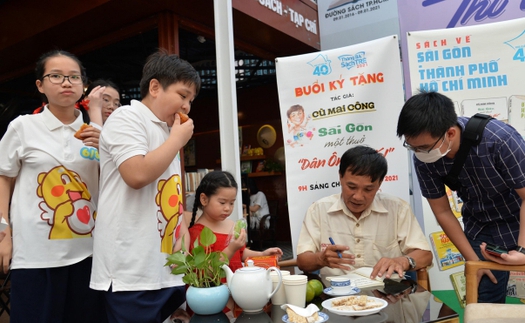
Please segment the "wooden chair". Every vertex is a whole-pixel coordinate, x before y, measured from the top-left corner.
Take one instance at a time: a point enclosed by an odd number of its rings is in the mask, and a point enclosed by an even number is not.
[[[426,268],[422,268],[418,270],[417,271],[417,284],[429,291],[431,291],[430,287],[430,283],[427,269]],[[294,257],[294,259],[279,261],[278,264],[280,268],[287,267],[286,269],[289,269],[297,266],[297,261]]]
[[[417,281],[418,284],[426,290],[430,292],[431,292],[431,289],[429,277],[427,268],[420,268],[420,269],[416,271]]]
[[[467,305],[465,309],[464,323],[476,323],[489,322],[493,323],[502,322],[510,323],[517,322],[523,322],[525,317],[525,306],[518,304],[497,304],[477,303],[478,295],[478,287],[477,274],[478,270],[483,269],[506,271],[525,271],[525,265],[518,266],[504,265],[488,261],[467,261],[465,265],[466,289],[466,301]]]

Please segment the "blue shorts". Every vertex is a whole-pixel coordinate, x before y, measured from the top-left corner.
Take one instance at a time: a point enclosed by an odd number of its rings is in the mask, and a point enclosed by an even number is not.
[[[139,291],[128,291],[112,292],[111,286],[108,292],[104,292],[109,323],[162,323],[178,308],[185,302],[185,295],[186,291],[185,286],[174,287],[157,290]]]
[[[491,271],[497,280],[497,284],[495,284],[485,275],[483,275],[478,287],[478,303],[505,303],[506,299],[507,286],[509,279],[509,271]],[[474,240],[468,237],[467,238],[472,247],[478,256],[480,260],[485,260],[480,250],[480,244],[483,242],[495,244],[493,236],[486,226],[487,230],[483,229]]]
[[[89,288],[92,262],[92,258],[88,257],[79,263],[63,267],[35,269],[11,269],[11,284],[10,323],[25,323],[29,322],[54,323],[59,322],[92,323],[107,322],[102,293]]]

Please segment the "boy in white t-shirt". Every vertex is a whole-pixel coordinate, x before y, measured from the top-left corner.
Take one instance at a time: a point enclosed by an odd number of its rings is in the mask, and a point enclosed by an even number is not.
[[[200,77],[190,64],[174,55],[169,55],[164,52],[156,52],[149,57],[144,67],[140,85],[142,102],[132,100],[130,106],[119,107],[106,122],[100,137],[100,195],[94,242],[93,265],[90,288],[104,291],[109,322],[162,322],[185,301],[185,288],[181,276],[172,275],[170,268],[165,266],[167,256],[180,246],[181,236],[188,231],[182,216],[183,207],[181,173],[179,152],[192,136],[194,125],[191,119],[181,124],[179,112],[187,114],[200,88]]]

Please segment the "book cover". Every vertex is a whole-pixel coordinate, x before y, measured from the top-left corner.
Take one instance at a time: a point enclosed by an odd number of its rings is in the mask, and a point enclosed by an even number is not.
[[[450,278],[457,297],[460,305],[464,309],[466,305],[466,279],[464,275],[464,272],[461,271],[450,275]]]
[[[241,164],[241,173],[246,174],[248,174],[252,172],[252,161],[243,161]]]
[[[429,235],[434,255],[440,271],[448,270],[448,269],[459,266],[464,264],[464,259],[458,250],[448,237],[442,230],[438,232],[434,232]]]
[[[507,296],[515,298],[525,298],[525,272],[513,271],[511,271],[507,287]]]

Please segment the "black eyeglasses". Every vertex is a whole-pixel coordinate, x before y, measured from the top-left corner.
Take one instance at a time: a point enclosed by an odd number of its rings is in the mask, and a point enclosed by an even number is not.
[[[442,145],[443,144],[445,137],[446,131],[443,135],[438,138],[436,142],[432,145],[430,149],[423,149],[419,147],[414,147],[410,145],[405,141],[403,143],[403,147],[404,147],[409,150],[416,152],[419,152],[430,153],[441,139],[443,139]]]
[[[42,77],[42,81],[45,77],[48,77],[50,82],[54,84],[62,84],[65,80],[66,79],[72,84],[83,84],[83,76],[81,75],[71,75],[67,76],[60,74],[47,74]]]

